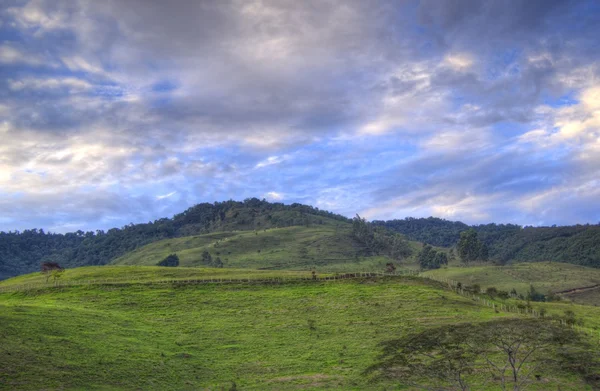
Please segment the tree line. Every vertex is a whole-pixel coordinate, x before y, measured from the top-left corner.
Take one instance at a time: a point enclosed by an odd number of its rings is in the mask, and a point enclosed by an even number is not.
[[[523,226],[512,224],[490,224],[470,226],[461,222],[456,222],[432,217],[426,218],[414,218],[410,218],[385,221],[373,221],[373,225],[383,227],[405,235],[407,239],[420,241],[434,246],[447,247],[455,246],[459,241],[464,239],[460,236],[465,232],[475,232],[483,247],[479,250],[484,252],[475,256],[477,252],[475,248],[470,248],[470,254],[465,254],[467,259],[483,258],[502,264],[512,261],[549,261],[564,262],[594,267],[600,267],[600,225],[588,224],[584,225],[539,227]]]

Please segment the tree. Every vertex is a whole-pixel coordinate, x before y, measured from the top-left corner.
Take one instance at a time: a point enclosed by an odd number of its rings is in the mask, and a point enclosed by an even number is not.
[[[382,361],[369,368],[366,372],[378,371],[385,377],[398,379],[407,385],[422,388],[428,390],[469,390],[468,378],[477,368],[478,349],[467,343],[471,332],[470,327],[451,325],[426,331],[383,343]]]
[[[212,257],[208,251],[206,250],[204,250],[201,255],[201,263],[207,266],[211,266],[212,264]]]
[[[58,263],[54,262],[45,262],[41,264],[41,273],[46,275],[46,284],[50,278],[51,277],[53,277],[55,282],[60,277],[62,273],[60,273],[64,270]]]
[[[521,391],[527,388],[534,378],[543,374],[551,375],[556,371],[568,367],[572,369],[571,373],[578,375],[590,382],[599,367],[599,357],[595,350],[576,333],[572,330],[547,321],[535,319],[505,319],[475,324],[466,323],[457,325],[443,326],[382,343],[383,351],[379,362],[368,369],[369,373],[377,372],[381,376],[398,379],[404,384],[428,390],[458,390],[483,389],[486,383],[492,381],[503,390]],[[479,375],[487,371],[492,377],[483,377]],[[548,390],[551,384],[546,384]]]
[[[219,268],[223,268],[224,265],[220,257],[217,257],[213,260],[212,265],[214,267]]]
[[[165,258],[157,264],[157,266],[170,267],[175,267],[179,266],[179,257],[175,254],[170,254]]]
[[[444,265],[448,263],[447,255],[443,252],[439,252],[435,250],[429,245],[424,245],[421,251],[418,256],[418,261],[421,269],[437,269]]]
[[[478,238],[477,232],[472,228],[468,230],[460,233],[460,238],[457,245],[457,250],[459,255],[461,259],[464,263],[468,263],[480,259],[482,259],[482,255],[487,259],[487,248],[486,246],[483,255],[482,252],[483,245]]]

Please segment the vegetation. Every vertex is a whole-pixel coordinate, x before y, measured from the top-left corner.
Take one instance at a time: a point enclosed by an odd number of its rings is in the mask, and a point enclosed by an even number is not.
[[[557,373],[564,372],[567,367],[571,373],[580,376],[582,380],[597,386],[598,381],[594,375],[600,367],[598,354],[594,353],[594,348],[572,329],[565,328],[549,321],[526,319],[489,321],[475,324],[466,323],[444,326],[384,342],[384,351],[381,362],[373,366],[370,370],[380,370],[383,376],[397,379],[406,384],[429,390],[465,390],[490,388],[515,391],[524,390],[534,383],[543,381],[546,389],[562,388],[553,382]]]
[[[475,261],[487,261],[488,257],[488,251],[487,246],[478,239],[477,232],[473,229],[469,229],[469,230],[461,232],[457,247],[458,255],[464,263],[469,263]]]
[[[112,264],[125,265],[154,265],[169,254],[177,252],[182,266],[211,266],[211,261],[219,257],[224,267],[264,269],[300,269],[309,270],[316,267],[320,270],[328,270],[344,272],[353,271],[375,270],[383,271],[390,259],[384,255],[371,255],[366,251],[363,243],[354,238],[349,225],[319,225],[309,227],[299,226],[251,231],[225,232],[162,240],[142,247],[114,260]],[[415,243],[406,243],[411,253]]]
[[[191,268],[130,267],[82,267],[81,279],[93,279],[110,274],[128,276],[133,283],[124,285],[104,284],[42,289],[15,293],[0,293],[1,345],[0,389],[38,390],[43,389],[114,389],[118,390],[149,389],[173,390],[186,389],[230,389],[233,381],[238,389],[282,390],[291,389],[380,389],[393,386],[396,381],[383,379],[375,382],[362,374],[370,366],[376,363],[380,353],[379,344],[393,337],[459,322],[475,323],[519,315],[499,313],[421,279],[392,277],[379,279],[320,282],[311,281],[279,284],[139,284],[146,276],[191,273],[203,270]],[[565,377],[561,382],[565,390],[580,389],[582,383]],[[225,269],[208,269],[204,272],[227,274],[245,272]],[[22,281],[43,277],[37,273],[16,278]],[[68,269],[63,278],[70,278],[80,269]],[[254,271],[258,274],[275,273],[271,271]],[[13,282],[7,279],[0,286]]]
[[[524,227],[512,224],[493,224],[479,225],[471,227],[461,222],[455,222],[431,217],[426,219],[418,218],[408,218],[400,220],[380,221],[373,221],[374,225],[381,226],[402,234],[408,239],[424,242],[435,246],[450,247],[458,243],[461,233],[472,228],[477,232],[479,240],[486,245],[489,251],[489,259],[502,264],[512,261],[527,262],[547,261],[564,262],[593,267],[600,267],[600,225],[587,225],[540,227]]]
[[[170,267],[175,267],[179,266],[179,257],[175,254],[170,254],[157,264],[157,266]]]
[[[470,227],[465,224],[435,218],[376,221],[371,224],[358,217],[353,220],[309,206],[299,204],[285,205],[252,198],[242,202],[232,201],[199,204],[171,218],[164,218],[141,224],[130,224],[125,227],[85,232],[81,231],[63,234],[48,233],[41,229],[10,232],[0,232],[0,279],[37,270],[42,262],[56,262],[68,268],[78,266],[107,264],[149,244],[171,239],[192,238],[209,234],[224,237],[241,231],[257,233],[265,230],[289,227],[315,228],[321,227],[343,231],[350,237],[342,240],[352,248],[347,258],[356,260],[360,257],[384,256],[397,261],[411,258],[413,246],[406,239],[423,242],[435,246],[450,247],[458,244],[461,232],[473,229],[482,245],[481,250],[487,249],[490,260],[502,264],[512,261],[560,261],[600,268],[600,225],[581,225],[569,227],[523,227],[516,225],[489,224]],[[306,265],[312,256],[307,248],[308,254],[299,254]],[[154,265],[171,253],[167,251],[160,259],[153,258]],[[228,266],[227,256],[220,256],[223,265]],[[486,259],[484,251],[477,258]],[[245,267],[252,267],[258,262],[251,262]],[[452,262],[454,250],[449,253]],[[279,259],[278,264],[288,263]],[[331,265],[329,260],[322,265]],[[297,257],[294,263],[301,263]],[[394,234],[391,230],[405,236]],[[219,256],[210,252],[213,257]]]
[[[341,223],[349,226],[350,219],[309,206],[298,204],[285,205],[252,198],[242,202],[232,201],[199,204],[171,218],[164,218],[141,224],[131,224],[121,228],[114,228],[107,231],[98,230],[86,232],[80,231],[64,234],[48,233],[41,229],[9,232],[0,232],[0,279],[37,270],[41,262],[57,262],[66,267],[72,267],[90,265],[103,265],[118,257],[147,244],[164,239],[190,236],[214,232],[227,232],[241,230],[256,230],[278,227],[333,225]]]
[[[600,289],[596,289],[600,281],[600,270],[593,268],[561,263],[539,262],[541,263],[521,263],[499,267],[490,265],[486,266],[452,267],[429,271],[425,273],[440,277],[445,277],[469,285],[478,284],[485,288],[492,287],[508,292],[514,289],[516,295],[528,296],[532,285],[537,293],[556,299],[557,293],[566,291],[575,290],[571,293],[561,293],[560,296],[571,299],[583,304],[600,304]]]
[[[424,245],[421,251],[418,256],[419,265],[421,269],[437,269],[443,266],[448,264],[448,258],[445,252],[439,251],[434,250],[431,245]]]

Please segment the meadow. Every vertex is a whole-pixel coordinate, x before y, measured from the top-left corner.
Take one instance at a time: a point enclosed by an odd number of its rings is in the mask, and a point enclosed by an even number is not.
[[[465,285],[479,284],[484,290],[489,287],[494,287],[500,290],[510,291],[514,289],[519,293],[525,295],[532,285],[538,291],[545,294],[584,287],[588,287],[600,284],[600,269],[585,267],[571,264],[552,262],[534,262],[530,263],[520,263],[504,266],[483,265],[473,266],[448,267],[435,270],[426,271],[424,275],[450,278]],[[600,296],[598,291],[589,291],[586,296],[570,295],[564,297],[582,304],[593,304],[600,303]]]
[[[152,279],[164,275],[161,269],[176,276],[194,270],[189,268],[120,267],[70,269],[64,279],[112,275],[122,270],[136,281],[149,280],[144,284],[108,284],[36,289],[0,294],[1,356],[0,389],[123,390],[146,389],[177,390],[205,390],[386,389],[404,389],[395,381],[379,379],[363,372],[374,363],[381,352],[380,343],[404,335],[447,324],[485,321],[507,317],[521,317],[526,315],[499,312],[446,289],[439,283],[416,277],[389,277],[320,282],[316,281],[289,281],[279,284],[244,283],[195,285],[182,283],[152,284]],[[583,390],[587,386],[567,374],[556,374],[545,380],[560,386],[562,390]],[[232,278],[240,271],[221,269],[214,272],[231,273]],[[20,277],[21,281],[40,278],[39,274]],[[544,390],[544,384],[534,384],[533,390]],[[14,283],[9,279],[0,286]],[[197,272],[211,274],[211,269]]]

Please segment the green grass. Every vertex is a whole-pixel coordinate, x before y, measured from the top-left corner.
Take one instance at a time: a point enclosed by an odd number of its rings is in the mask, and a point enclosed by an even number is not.
[[[286,278],[311,278],[311,273],[304,271],[278,271],[243,269],[203,268],[181,267],[135,266],[91,266],[71,269],[65,269],[64,274],[58,279],[58,283],[69,283],[80,282],[84,284],[91,282],[103,283],[102,282],[144,283],[165,280],[231,279],[270,279],[275,277]],[[47,281],[47,276],[41,273],[32,273],[0,281],[0,288],[35,284],[40,285],[53,286],[55,281],[51,278]]]
[[[234,380],[241,390],[333,389],[380,389],[391,384],[370,379],[362,373],[380,354],[379,342],[438,325],[467,321],[478,322],[511,315],[494,313],[490,308],[478,306],[471,300],[433,286],[421,279],[395,277],[372,280],[350,280],[342,282],[296,282],[279,285],[244,284],[210,285],[98,285],[43,289],[0,294],[0,360],[0,389],[38,390],[43,389],[89,390],[98,389],[156,389],[165,390],[228,389]],[[151,279],[155,268],[134,268]],[[580,389],[566,383],[562,389]],[[118,267],[109,268],[115,273]]]
[[[226,267],[237,268],[270,269],[309,269],[315,267],[338,265],[336,270],[347,271],[361,261],[365,261],[364,257],[356,257],[363,247],[350,236],[350,227],[323,225],[310,227],[298,226],[252,231],[225,232],[163,240],[142,247],[114,260],[112,263],[118,265],[155,265],[169,254],[176,253],[182,266],[202,266],[201,257],[203,251],[208,251],[213,258],[220,257]],[[367,259],[366,264],[377,263],[386,257],[375,257],[378,259]]]
[[[443,276],[467,285],[479,284],[483,289],[493,286],[500,290],[509,291],[514,288],[519,293],[525,295],[531,285],[544,294],[600,284],[600,269],[562,263],[545,263],[520,263],[508,266],[499,267],[495,266],[451,267],[428,271],[424,275]],[[589,292],[585,301],[578,301],[587,305],[592,300],[600,301],[600,290]],[[578,298],[573,295],[574,300]]]

